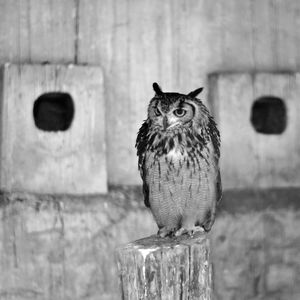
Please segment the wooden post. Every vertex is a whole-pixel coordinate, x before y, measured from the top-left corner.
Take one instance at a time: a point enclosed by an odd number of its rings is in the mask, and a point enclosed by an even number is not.
[[[192,238],[185,235],[177,238],[161,238],[157,236],[151,236],[128,244],[117,249],[117,260],[122,296],[123,300],[147,299],[166,300],[174,300],[178,299],[185,300],[195,300],[211,300],[211,266],[209,258],[209,239],[205,233],[196,233]]]

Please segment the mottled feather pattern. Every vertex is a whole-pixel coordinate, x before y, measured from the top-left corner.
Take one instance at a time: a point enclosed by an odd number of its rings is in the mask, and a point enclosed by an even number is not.
[[[138,166],[142,180],[143,180],[143,186],[144,202],[146,207],[150,207],[149,198],[149,191],[148,186],[145,175],[146,174],[144,161],[145,159],[145,149],[147,148],[148,140],[147,134],[149,130],[148,122],[144,122],[138,133],[136,145],[138,155],[139,159],[138,162]]]
[[[194,97],[203,89],[198,89],[187,95],[175,93],[163,93],[158,85],[153,84],[156,96],[149,102],[148,117],[142,125],[138,133],[136,145],[139,159],[138,165],[143,181],[143,189],[146,207],[150,207],[161,233],[170,234],[183,227],[190,231],[196,226],[202,226],[205,230],[209,231],[214,221],[216,204],[221,197],[221,181],[218,163],[220,152],[220,136],[216,124],[206,108],[200,100]]]

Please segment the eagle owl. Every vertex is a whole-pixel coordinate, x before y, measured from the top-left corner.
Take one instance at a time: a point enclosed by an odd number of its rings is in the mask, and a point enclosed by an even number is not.
[[[139,170],[143,181],[144,204],[150,208],[159,228],[158,234],[162,237],[169,235],[180,235],[184,233],[192,234],[196,231],[210,231],[215,218],[216,206],[220,200],[222,191],[219,167],[220,145],[220,136],[215,122],[202,102],[196,98],[203,88],[199,88],[186,95],[177,93],[163,92],[157,83],[152,83],[156,95],[151,99],[148,109],[148,116],[142,125],[138,133],[136,143]]]

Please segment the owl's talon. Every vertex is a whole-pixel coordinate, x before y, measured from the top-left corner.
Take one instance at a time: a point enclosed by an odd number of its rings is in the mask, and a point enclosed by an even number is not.
[[[197,232],[203,232],[205,231],[203,227],[201,226],[195,226],[189,229],[185,229],[187,228],[182,227],[178,230],[176,231],[174,235],[177,237],[183,235],[183,234],[187,234],[188,236],[192,236]]]
[[[187,233],[187,230],[185,228],[181,227],[180,229],[176,231],[174,235],[177,237],[183,235],[181,234]]]
[[[174,229],[169,229],[165,227],[161,228],[160,228],[157,234],[158,234],[158,236],[162,237],[162,238],[173,235],[174,231]]]
[[[196,226],[192,229],[193,233],[200,232],[205,232],[205,229],[201,226]]]

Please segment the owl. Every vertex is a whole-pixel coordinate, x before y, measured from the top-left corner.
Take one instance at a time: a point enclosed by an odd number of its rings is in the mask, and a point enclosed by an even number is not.
[[[202,92],[202,87],[186,95],[178,93],[163,92],[157,83],[153,83],[155,95],[150,101],[148,108],[148,116],[142,125],[137,135],[136,144],[138,159],[138,166],[143,182],[143,191],[145,205],[150,208],[159,229],[158,235],[162,237],[169,236],[178,236],[186,233],[190,235],[197,231],[210,231],[215,219],[216,207],[221,198],[222,191],[219,165],[220,149],[220,136],[215,122],[206,107],[196,96]]]

